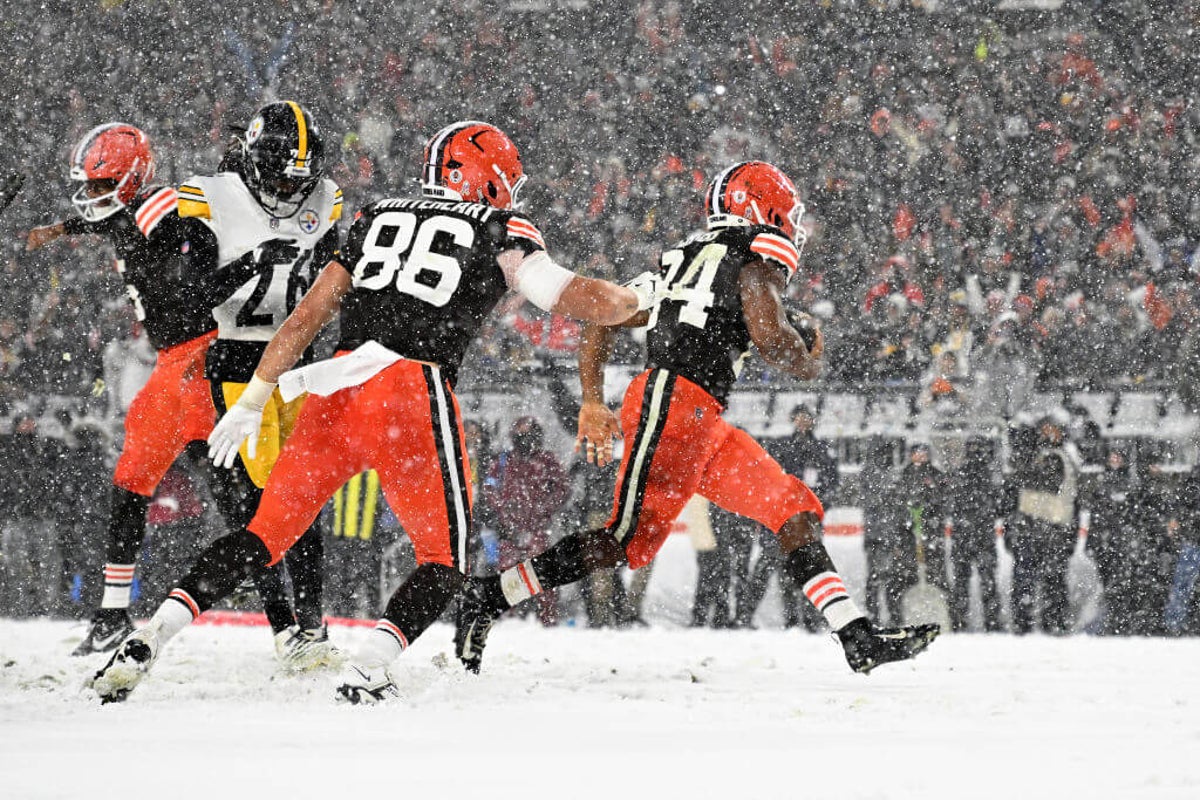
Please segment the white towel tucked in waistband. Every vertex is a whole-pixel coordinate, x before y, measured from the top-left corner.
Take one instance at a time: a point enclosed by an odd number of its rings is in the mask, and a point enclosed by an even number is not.
[[[306,392],[326,396],[345,388],[360,385],[404,357],[372,340],[363,344],[347,355],[321,361],[286,372],[279,379],[278,388],[286,403]]]

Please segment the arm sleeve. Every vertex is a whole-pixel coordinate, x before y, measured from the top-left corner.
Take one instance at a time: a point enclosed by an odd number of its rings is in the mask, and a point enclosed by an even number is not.
[[[184,284],[192,288],[196,301],[212,307],[221,303],[239,287],[256,274],[258,267],[252,249],[239,258],[221,267],[219,261],[219,248],[216,234],[203,222],[195,217],[178,220],[179,228],[177,235],[181,238],[180,251],[180,276]]]

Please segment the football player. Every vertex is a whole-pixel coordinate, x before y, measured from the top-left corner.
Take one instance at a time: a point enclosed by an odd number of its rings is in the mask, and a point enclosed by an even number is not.
[[[145,534],[145,518],[150,499],[169,467],[184,450],[207,469],[203,444],[217,418],[204,374],[204,358],[217,332],[211,309],[261,268],[250,252],[216,268],[218,244],[212,232],[198,221],[179,215],[175,189],[153,185],[154,160],[147,134],[130,124],[108,123],[90,130],[75,147],[70,160],[70,178],[80,184],[72,200],[80,216],[30,230],[26,248],[32,251],[64,235],[99,234],[111,240],[132,307],[158,354],[153,372],[133,401],[126,416],[124,445],[113,478],[103,594],[88,633],[72,654],[79,656],[111,650],[133,629],[128,610],[137,556]],[[245,524],[255,509],[245,501],[250,484],[224,471],[212,470],[208,482],[225,522],[235,529]],[[270,621],[278,634],[293,625],[293,615],[277,569],[254,573]]]
[[[712,181],[706,195],[707,227],[666,250],[661,256],[662,300],[626,324],[647,327],[648,368],[628,386],[619,420],[603,401],[603,372],[615,328],[588,325],[580,346],[582,396],[577,445],[586,445],[588,459],[602,465],[612,460],[613,436],[623,432],[627,444],[618,477],[612,514],[604,528],[569,535],[546,551],[496,576],[470,580],[465,588],[456,631],[456,652],[468,670],[477,672],[491,624],[502,612],[548,589],[577,581],[594,570],[627,564],[635,570],[650,563],[688,499],[697,493],[723,508],[756,520],[777,533],[789,573],[839,637],[852,670],[865,673],[882,663],[914,657],[939,633],[936,625],[881,630],[866,619],[850,597],[818,534],[823,505],[805,484],[781,468],[752,437],[721,418],[726,399],[751,342],[771,365],[809,381],[819,374],[823,339],[818,329],[811,329],[810,342],[789,322],[779,296],[796,270],[805,236],[799,221],[804,211],[792,182],[780,169],[763,162],[743,162],[727,168]]]
[[[310,112],[295,101],[279,101],[261,107],[225,156],[218,174],[190,176],[178,189],[179,216],[198,221],[211,231],[218,245],[210,267],[217,270],[253,251],[259,270],[217,303],[212,313],[217,323],[217,335],[207,352],[205,371],[218,414],[224,414],[245,391],[268,342],[311,285],[321,267],[337,256],[340,241],[337,224],[343,211],[342,192],[325,174],[325,155],[322,135]],[[281,660],[295,669],[306,669],[340,661],[340,654],[329,642],[327,628],[322,621],[322,581],[323,539],[315,523],[288,554],[287,564],[294,591],[296,623],[277,637]],[[303,403],[302,397],[285,402],[276,391],[265,402],[260,432],[226,463],[252,486],[248,498],[252,515],[283,444],[292,431]]]
[[[246,529],[216,542],[203,555],[146,626],[128,637],[91,684],[104,702],[124,699],[154,663],[163,644],[239,583],[247,566],[275,563],[309,525],[327,499],[352,475],[375,468],[387,499],[414,545],[418,567],[393,595],[360,655],[338,678],[338,696],[350,702],[371,701],[396,692],[386,667],[441,614],[463,585],[470,525],[471,497],[461,418],[453,389],[464,352],[495,305],[512,288],[542,309],[604,324],[619,323],[653,302],[654,282],[646,279],[629,288],[577,275],[552,261],[537,227],[515,208],[525,177],[517,148],[499,128],[482,122],[466,121],[446,126],[426,143],[421,197],[385,199],[366,207],[349,231],[344,252],[326,266],[315,285],[271,341],[248,386],[209,438],[214,460],[227,464],[245,438],[256,439],[278,381],[288,397],[307,388],[310,398],[269,479],[259,510]],[[320,329],[340,311],[339,357],[287,373]]]

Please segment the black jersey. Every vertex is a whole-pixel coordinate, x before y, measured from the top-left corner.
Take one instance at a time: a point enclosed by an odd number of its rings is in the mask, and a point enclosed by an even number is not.
[[[647,332],[648,366],[672,371],[694,382],[724,403],[751,343],[742,308],[739,279],[743,266],[753,261],[763,260],[780,267],[789,277],[797,267],[798,253],[794,245],[774,227],[757,225],[723,227],[696,233],[662,254],[660,270],[669,288],[666,297],[651,311]]]
[[[95,223],[72,217],[63,224],[67,234],[92,233],[106,236],[112,243],[116,256],[116,268],[121,275],[138,319],[142,323],[153,346],[160,350],[190,340],[214,330],[216,325],[211,313],[212,306],[196,282],[195,267],[198,258],[211,243],[206,231],[195,222],[178,218],[176,191],[163,187],[151,187],[142,191],[123,209]]]
[[[424,199],[385,199],[364,209],[348,234],[342,262],[353,275],[352,289],[342,300],[339,349],[352,349],[372,339],[405,357],[438,364],[453,386],[465,351],[482,324],[509,287],[497,259],[502,252],[516,248],[528,253],[544,249],[544,242],[536,227],[522,216],[483,204]]]

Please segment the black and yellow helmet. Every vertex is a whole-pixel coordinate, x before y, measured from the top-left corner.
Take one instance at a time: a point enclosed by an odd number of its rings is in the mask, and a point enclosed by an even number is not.
[[[260,108],[245,130],[242,145],[244,157],[240,166],[244,181],[251,192],[267,212],[276,217],[285,218],[297,213],[324,173],[325,164],[324,147],[317,125],[308,111],[295,101],[280,101]]]

